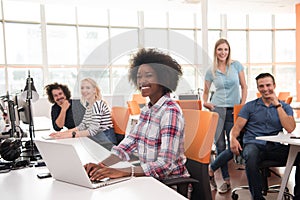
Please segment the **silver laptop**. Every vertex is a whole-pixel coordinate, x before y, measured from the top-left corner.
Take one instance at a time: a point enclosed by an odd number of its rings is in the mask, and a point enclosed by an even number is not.
[[[57,180],[86,187],[91,188],[97,188],[116,183],[130,179],[130,177],[119,178],[113,179],[106,179],[102,181],[94,183],[90,180],[83,166],[84,165],[81,161],[76,151],[75,147],[71,144],[59,143],[48,141],[44,141],[36,140],[35,143],[53,178]]]

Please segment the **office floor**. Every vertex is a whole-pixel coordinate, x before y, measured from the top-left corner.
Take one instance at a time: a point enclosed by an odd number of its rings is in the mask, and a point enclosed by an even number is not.
[[[229,171],[231,178],[231,190],[236,187],[240,186],[241,185],[247,185],[247,178],[245,172],[244,167],[233,162],[233,161],[229,161]],[[212,191],[212,199],[215,200],[231,200],[231,191],[228,192],[224,194],[220,194],[216,191]],[[239,200],[251,200],[250,192],[247,190],[243,190],[236,192],[239,196]],[[269,185],[280,184],[281,180],[280,178],[272,174],[272,176],[268,178],[269,184]],[[291,173],[290,178],[288,184],[288,188],[290,192],[293,192],[294,178],[294,168]],[[215,174],[216,184],[217,182],[218,188],[223,182],[223,181],[220,170],[217,170]],[[274,193],[268,193],[266,197],[265,196],[266,200],[272,200],[276,199],[278,194]],[[281,175],[284,173],[284,168],[272,168],[274,171]]]
[[[245,172],[245,170],[240,170],[240,168],[244,168],[245,167],[234,163],[232,159],[229,163],[229,171],[231,178],[231,189],[230,191],[224,194],[220,194],[216,191],[212,191],[212,199],[215,200],[231,200],[231,190],[234,188],[243,185],[247,185],[247,178]],[[236,193],[239,195],[239,200],[251,200],[251,196],[249,191],[247,190],[241,190]],[[293,167],[287,186],[290,192],[293,193],[295,167]],[[280,184],[281,180],[282,179],[272,174],[272,176],[268,178],[269,184],[269,185],[273,185]],[[223,181],[220,169],[216,171],[215,176],[218,187],[223,183]],[[295,134],[300,135],[300,117],[296,118],[296,129],[292,132]],[[268,193],[266,197],[265,195],[266,200],[272,200],[276,199],[278,194],[276,193]],[[271,169],[282,176],[284,173],[284,167],[280,167],[282,168],[273,168]]]

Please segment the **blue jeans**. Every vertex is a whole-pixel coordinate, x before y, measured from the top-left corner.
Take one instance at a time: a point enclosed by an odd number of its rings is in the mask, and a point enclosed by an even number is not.
[[[96,139],[98,142],[103,143],[108,143],[110,142],[114,144],[117,144],[117,140],[115,135],[114,130],[115,129],[111,128],[104,131],[101,131],[95,135],[93,136],[92,137]]]
[[[286,162],[288,156],[289,150],[289,146],[276,143],[267,142],[267,145],[253,144],[245,144],[243,150],[243,156],[245,160],[246,168],[246,173],[248,181],[250,191],[253,199],[258,200],[263,199],[262,190],[262,185],[261,181],[262,179],[261,174],[259,170],[259,165],[261,161],[265,160],[284,161]],[[300,173],[299,166],[297,166],[295,176],[295,183],[294,192],[295,198],[293,199],[298,199],[300,195]],[[295,163],[299,163],[299,153],[295,162]]]
[[[221,168],[222,176],[225,181],[230,179],[229,173],[228,170],[228,161],[232,159],[233,158],[233,154],[230,149],[230,137],[229,137],[231,129],[233,126],[233,109],[231,108],[216,107],[213,111],[218,113],[219,117],[217,129],[215,135],[215,140],[217,155],[216,159],[212,162],[210,166],[213,171],[215,171],[219,168]],[[228,147],[226,150],[226,142],[225,135],[226,134]]]

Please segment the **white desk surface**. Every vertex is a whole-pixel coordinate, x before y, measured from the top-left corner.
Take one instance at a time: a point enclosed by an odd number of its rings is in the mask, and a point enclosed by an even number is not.
[[[98,199],[111,200],[119,199],[126,200],[153,200],[154,198],[161,199],[181,200],[186,198],[157,180],[151,177],[137,177],[123,182],[96,189],[91,189],[59,181],[52,178],[40,179],[37,176],[38,173],[48,171],[46,167],[29,167],[24,169],[14,170],[7,173],[0,173],[0,197],[4,200],[65,200],[69,199],[80,200]],[[49,142],[72,143],[75,147],[78,154],[83,163],[99,161],[107,157],[110,153],[108,150],[86,137],[75,138],[56,140],[49,140]],[[41,131],[35,132],[35,140],[43,140],[40,136],[48,135],[53,131],[49,131]]]
[[[300,110],[300,102],[292,102],[291,105],[291,107],[295,110]]]
[[[66,200],[70,199],[75,200],[88,200],[96,199],[113,200],[117,199],[128,200],[153,200],[154,198],[163,199],[170,199],[175,200],[186,199],[178,193],[151,177],[139,177],[115,184],[96,189],[91,189],[55,180],[53,178],[39,179],[36,176],[39,171],[39,169],[32,167],[33,168],[28,168],[11,171],[7,173],[0,174],[0,189],[1,199],[6,200]]]
[[[284,177],[282,178],[280,190],[278,195],[277,200],[282,200],[283,198],[284,191],[288,181],[293,165],[298,153],[300,152],[300,139],[290,139],[291,135],[296,135],[296,133],[294,134],[279,133],[278,135],[274,136],[266,136],[256,137],[256,139],[261,140],[269,141],[274,142],[279,142],[287,144],[291,145],[290,146],[290,148],[288,157],[284,173]],[[299,136],[298,133],[297,136]]]
[[[285,143],[293,145],[300,145],[300,139],[292,139],[289,137],[293,136],[297,135],[295,134],[281,133],[280,133],[278,135],[272,136],[264,136],[256,137],[256,139],[261,140],[269,141],[274,142],[278,142]],[[297,134],[298,135],[296,136],[300,136],[300,135]]]

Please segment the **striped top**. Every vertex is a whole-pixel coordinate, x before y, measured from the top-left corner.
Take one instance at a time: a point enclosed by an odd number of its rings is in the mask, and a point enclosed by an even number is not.
[[[94,103],[92,108],[87,108],[83,117],[83,119],[81,123],[76,128],[80,131],[84,130],[88,130],[90,135],[93,136],[100,132],[100,131],[104,131],[108,129],[113,127],[113,125],[111,115],[111,111],[109,107],[104,100],[99,100]]]

